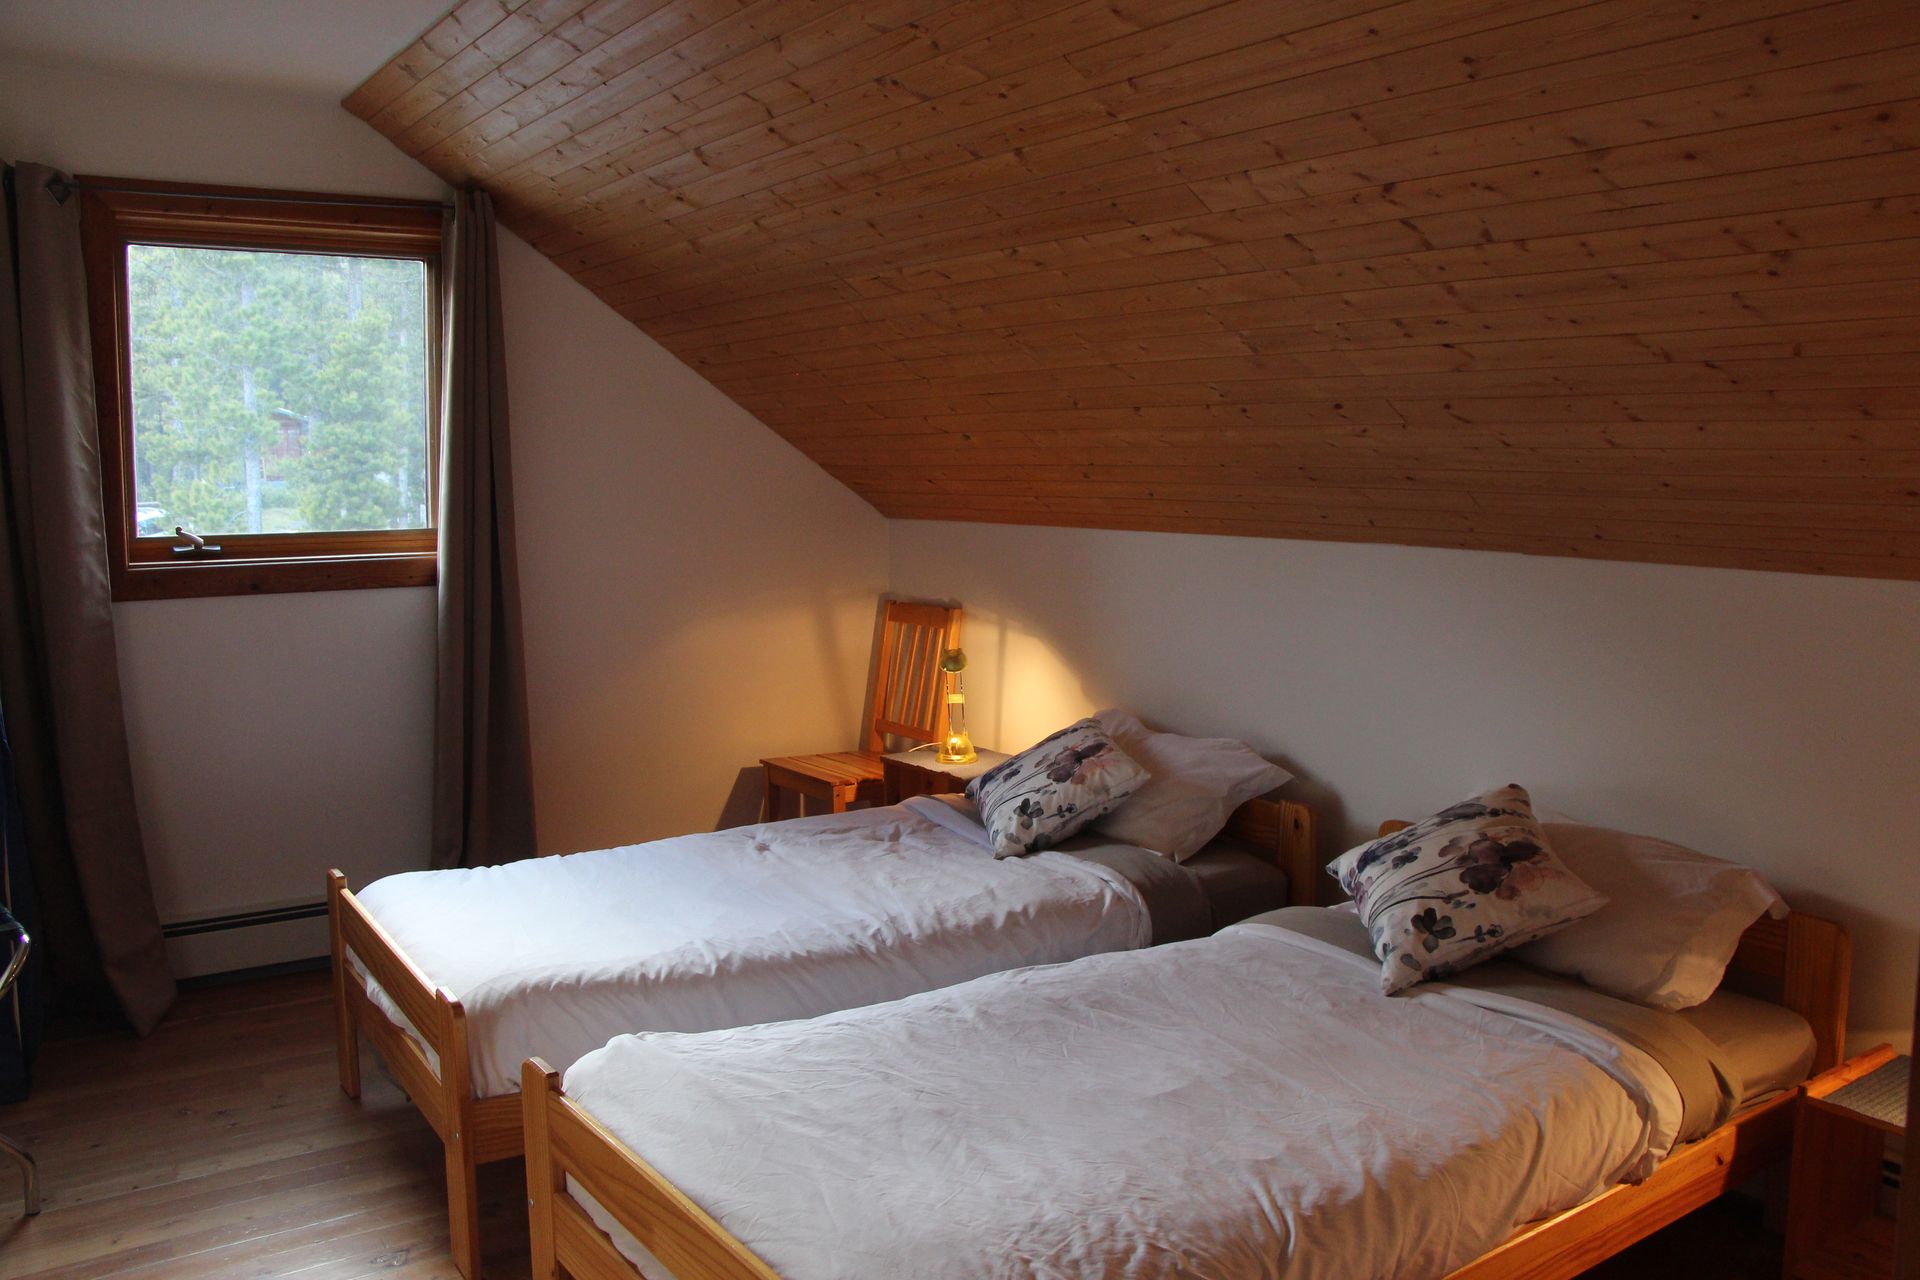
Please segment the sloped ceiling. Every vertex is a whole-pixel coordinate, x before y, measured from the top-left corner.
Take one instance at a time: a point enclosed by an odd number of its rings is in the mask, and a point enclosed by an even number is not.
[[[1387,542],[1906,578],[1920,565],[1920,32],[1913,0],[1403,0],[759,0],[468,0],[347,98],[347,106],[446,179],[493,191],[505,223],[889,516]]]

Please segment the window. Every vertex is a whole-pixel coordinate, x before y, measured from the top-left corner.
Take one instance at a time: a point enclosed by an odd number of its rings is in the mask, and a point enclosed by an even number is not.
[[[101,424],[102,466],[115,598],[136,599],[431,584],[434,576],[439,271],[442,213],[440,205],[266,192],[188,190],[110,179],[81,179]]]

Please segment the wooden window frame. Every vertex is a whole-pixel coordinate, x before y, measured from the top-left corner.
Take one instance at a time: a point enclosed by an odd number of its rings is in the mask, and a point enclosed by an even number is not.
[[[140,600],[432,585],[436,582],[436,518],[439,489],[443,205],[431,202],[334,196],[315,193],[172,184],[79,176],[99,424],[100,458],[113,599]],[[127,246],[132,243],[417,259],[425,264],[427,284],[428,529],[218,535],[219,556],[183,557],[173,551],[177,538],[141,536],[136,531],[127,298]]]

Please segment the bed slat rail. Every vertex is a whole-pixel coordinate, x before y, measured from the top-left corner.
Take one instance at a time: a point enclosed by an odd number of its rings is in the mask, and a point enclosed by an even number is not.
[[[328,873],[329,903],[333,910],[341,938],[367,972],[401,1010],[435,1054],[445,1061],[445,1046],[440,1037],[443,1009],[434,986],[414,967],[394,941],[363,908],[347,886],[344,874],[335,871]],[[344,964],[344,955],[336,958]]]
[[[746,1249],[695,1203],[562,1095],[558,1073],[538,1058],[523,1063],[521,1093],[527,1148],[530,1222],[536,1280],[563,1273],[584,1280],[636,1280],[637,1270],[620,1268],[620,1257],[566,1188],[568,1177],[624,1226],[680,1280],[779,1280],[777,1273]]]
[[[1584,1204],[1519,1231],[1500,1246],[1449,1275],[1445,1280],[1572,1280],[1604,1260],[1716,1198],[1787,1154],[1791,1144],[1794,1096],[1789,1094],[1756,1108],[1669,1157],[1645,1182],[1619,1186]]]
[[[360,1032],[373,1042],[394,1077],[443,1143],[447,1138],[447,1118],[444,1112],[444,1086],[417,1042],[393,1025],[371,1001],[359,983],[349,979],[346,997]]]
[[[543,1280],[558,1280],[562,1275],[568,1280],[649,1280],[614,1250],[605,1236],[571,1197],[563,1194],[556,1200],[553,1251],[556,1263],[565,1270],[543,1271],[536,1266],[534,1276]]]
[[[479,1231],[476,1165],[483,1160],[509,1157],[519,1151],[518,1110],[511,1101],[482,1103],[473,1098],[464,1008],[445,990],[434,986],[354,897],[342,872],[329,870],[327,881],[333,976],[340,1040],[341,1087],[351,1096],[359,1095],[358,1036],[363,1032],[373,1042],[444,1145],[449,1211],[450,1251],[459,1273],[470,1280],[478,1275]],[[364,981],[346,961],[349,950],[404,1015],[414,1034],[410,1035],[374,1003]],[[426,1049],[438,1060],[438,1072],[428,1059]]]

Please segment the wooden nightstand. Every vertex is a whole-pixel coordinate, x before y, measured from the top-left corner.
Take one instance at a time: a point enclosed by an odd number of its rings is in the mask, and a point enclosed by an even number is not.
[[[1786,1280],[1877,1280],[1893,1277],[1894,1220],[1875,1211],[1888,1139],[1905,1133],[1910,1060],[1884,1045],[1820,1076],[1808,1084],[1798,1103],[1787,1219]]]
[[[884,804],[896,804],[915,795],[955,793],[963,791],[970,780],[1009,758],[1008,754],[982,749],[977,750],[978,759],[970,764],[944,764],[937,761],[935,749],[888,754],[882,758]]]

